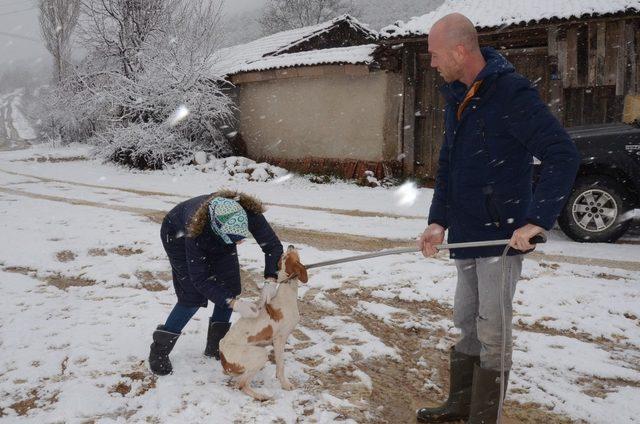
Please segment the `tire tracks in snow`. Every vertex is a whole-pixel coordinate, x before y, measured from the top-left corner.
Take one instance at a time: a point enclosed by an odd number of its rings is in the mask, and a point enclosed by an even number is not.
[[[12,175],[36,179],[45,182],[53,182],[92,188],[107,189],[113,190],[146,196],[152,196],[175,197],[178,201],[187,200],[189,197],[172,193],[142,190],[118,187],[83,183],[71,181],[47,178],[33,175],[15,172],[0,168],[0,172]],[[281,203],[276,203],[262,202],[266,206],[272,206],[305,210],[318,211],[341,215],[357,217],[389,218],[396,219],[401,218],[410,219],[427,219],[421,216],[390,214],[386,213],[354,210],[330,208]]]
[[[411,247],[415,245],[415,241],[371,237],[287,227],[275,224],[273,227],[280,237],[290,242],[304,243],[322,250],[347,250],[369,252],[392,248]],[[96,207],[132,213],[144,216],[157,223],[161,222],[167,211],[133,207],[121,205],[113,205],[97,202],[28,192],[23,190],[11,189],[2,187],[0,191],[10,194],[80,205]],[[528,254],[528,258],[541,262],[558,262],[577,265],[584,265],[618,269],[630,271],[640,271],[640,262],[609,259],[593,258],[533,252]],[[7,171],[0,168],[0,172],[36,179],[45,182],[51,182],[95,188],[116,190],[144,196],[172,196],[183,200],[187,198],[168,193],[127,189],[122,189],[104,186],[70,182],[62,180],[51,179]],[[272,204],[264,203],[268,205],[291,208],[330,211],[325,208],[300,207],[291,205]],[[392,219],[392,215],[382,215]],[[354,216],[365,216],[363,215],[350,215]]]

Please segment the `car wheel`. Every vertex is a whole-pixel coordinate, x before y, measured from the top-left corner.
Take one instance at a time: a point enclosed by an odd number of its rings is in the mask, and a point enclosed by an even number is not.
[[[632,222],[629,213],[631,209],[631,202],[628,194],[615,179],[604,176],[590,176],[586,177],[578,177],[571,194],[559,217],[558,222],[563,232],[575,241],[584,242],[613,242],[620,238],[627,230]]]

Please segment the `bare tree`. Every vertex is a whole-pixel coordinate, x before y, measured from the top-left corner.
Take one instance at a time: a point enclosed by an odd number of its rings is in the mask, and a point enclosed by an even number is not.
[[[317,24],[346,13],[357,15],[359,11],[352,0],[268,0],[262,15],[258,20],[265,34],[270,34],[281,31]]]
[[[41,33],[47,49],[52,55],[54,60],[54,79],[59,84],[64,77],[70,61],[71,49],[71,36],[77,24],[80,10],[80,0],[40,0],[39,5],[39,20]]]
[[[152,45],[167,29],[170,10],[176,2],[175,0],[82,0],[84,18],[81,23],[80,38],[83,45],[93,56],[105,58],[105,62],[113,64],[115,62],[124,76],[133,79],[143,70],[143,66],[140,55]]]

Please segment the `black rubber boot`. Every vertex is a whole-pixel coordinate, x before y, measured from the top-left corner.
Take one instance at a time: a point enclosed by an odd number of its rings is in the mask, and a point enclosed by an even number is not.
[[[172,365],[169,359],[169,355],[173,348],[180,334],[175,333],[165,330],[163,325],[159,325],[153,334],[153,342],[150,347],[149,360],[149,364],[151,371],[155,374],[163,376],[172,372]]]
[[[474,371],[474,365],[480,362],[479,356],[471,356],[456,351],[452,348],[450,354],[450,384],[449,395],[446,403],[438,407],[430,408],[422,408],[417,411],[417,421],[425,423],[441,423],[467,419],[469,417]]]
[[[484,369],[477,364],[474,371],[471,408],[470,414],[467,424],[496,424],[498,417],[500,394],[500,371]],[[506,394],[509,371],[504,371],[504,389]]]
[[[215,357],[216,361],[220,359],[219,350],[219,343],[222,338],[226,335],[231,325],[230,323],[226,322],[211,322],[210,320],[208,330],[206,349],[205,347],[204,355],[210,357]]]

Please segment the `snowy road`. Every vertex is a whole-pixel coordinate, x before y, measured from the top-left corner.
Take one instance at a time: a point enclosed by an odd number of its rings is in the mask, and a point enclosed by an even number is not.
[[[152,330],[174,304],[167,263],[158,238],[158,220],[171,206],[186,197],[217,189],[222,183],[214,176],[186,170],[135,174],[80,158],[75,150],[52,151],[42,150],[0,153],[0,199],[0,230],[6,242],[0,247],[0,337],[0,421],[15,422],[258,422],[411,422],[415,408],[442,400],[446,374],[446,351],[454,339],[451,318],[455,273],[454,265],[444,257],[428,261],[415,254],[313,270],[309,284],[300,291],[302,322],[289,343],[285,362],[298,390],[283,393],[277,385],[271,363],[259,376],[256,386],[275,395],[274,401],[259,405],[229,388],[218,364],[202,357],[207,315],[200,311],[198,321],[190,323],[172,355],[175,374],[158,380],[149,373],[144,363]],[[515,303],[516,342],[507,411],[510,422],[613,422],[638,423],[640,387],[640,298],[639,245],[577,245],[554,233],[549,244],[526,260]],[[417,205],[400,209],[391,190],[360,188],[342,184],[318,186],[295,179],[279,185],[233,181],[231,187],[257,194],[271,205],[267,214],[285,243],[292,242],[301,249],[303,261],[309,263],[407,243],[423,228],[429,190],[421,191]],[[251,295],[262,265],[261,253],[255,243],[248,243],[239,250],[246,294]]]
[[[30,140],[34,139],[35,135],[26,121],[24,115],[20,109],[20,97],[21,91],[17,90],[16,92],[4,95],[0,95],[0,151],[19,150],[31,146]]]

